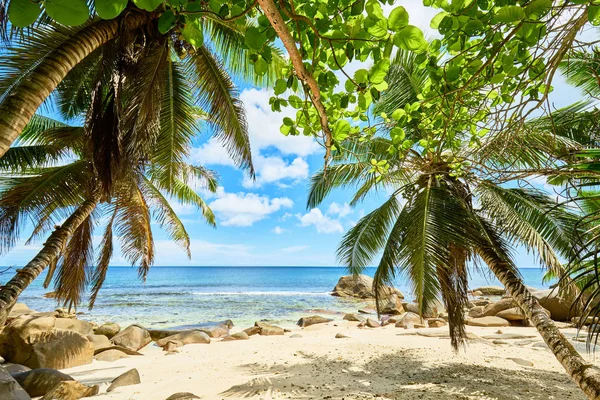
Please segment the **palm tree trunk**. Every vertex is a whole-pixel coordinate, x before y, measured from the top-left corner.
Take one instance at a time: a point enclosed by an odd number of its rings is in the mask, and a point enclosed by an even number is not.
[[[96,22],[78,32],[42,60],[38,66],[12,90],[0,105],[0,157],[4,154],[16,139],[35,113],[38,108],[55,89],[65,77],[69,71],[96,49],[117,36],[120,28],[120,19]],[[136,29],[149,19],[143,14],[129,14],[124,21],[128,29]]]
[[[4,286],[0,287],[0,327],[4,325],[11,310],[21,293],[27,288],[29,284],[41,274],[43,270],[59,256],[68,239],[93,211],[96,207],[97,203],[97,199],[86,201],[78,208],[74,212],[61,226],[53,232],[37,255],[22,269],[18,269],[16,275],[9,281]]]
[[[559,330],[547,314],[544,309],[528,290],[521,280],[513,271],[512,267],[507,263],[490,247],[483,246],[477,249],[479,254],[503,285],[524,313],[532,322],[544,340],[547,345],[570,376],[590,399],[600,399],[600,373],[590,364],[585,361],[578,352]]]

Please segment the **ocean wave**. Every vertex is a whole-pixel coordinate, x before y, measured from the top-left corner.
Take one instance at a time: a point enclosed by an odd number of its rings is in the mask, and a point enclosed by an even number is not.
[[[192,294],[199,296],[237,296],[235,295],[244,296],[316,296],[321,297],[326,296],[330,296],[332,292],[313,292],[291,291],[257,291],[235,292],[193,292]]]

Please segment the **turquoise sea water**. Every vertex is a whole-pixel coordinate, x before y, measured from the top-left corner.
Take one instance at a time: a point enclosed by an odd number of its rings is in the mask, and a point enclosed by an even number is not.
[[[341,275],[348,275],[344,268],[328,267],[152,267],[145,284],[137,279],[137,270],[129,267],[111,267],[106,281],[93,310],[89,311],[85,302],[78,311],[84,311],[82,318],[100,322],[111,320],[125,325],[135,322],[154,327],[172,327],[197,324],[232,319],[237,326],[245,326],[261,319],[273,320],[283,325],[291,324],[311,310],[320,309],[345,312],[354,311],[366,305],[362,302],[334,297],[329,294]],[[57,307],[55,300],[44,298],[43,294],[47,292],[42,286],[44,276],[40,276],[22,295],[20,301],[25,302],[30,308],[40,311],[52,310]],[[531,268],[520,270],[526,285],[538,288],[548,287],[542,284],[543,270]],[[488,285],[500,285],[497,281],[480,273],[472,272],[470,278],[470,288]],[[407,301],[412,298],[411,289],[405,280],[399,278],[394,285],[403,292]],[[365,273],[372,276],[376,269],[370,268]],[[0,278],[0,282],[9,275],[5,274]]]

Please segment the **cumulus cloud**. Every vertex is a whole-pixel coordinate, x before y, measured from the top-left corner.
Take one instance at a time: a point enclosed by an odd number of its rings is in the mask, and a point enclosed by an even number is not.
[[[343,217],[348,215],[352,213],[352,208],[346,203],[345,203],[341,206],[335,202],[331,203],[328,209],[328,214],[337,215],[340,217]]]
[[[220,188],[215,199],[209,205],[219,218],[221,226],[232,226],[245,227],[252,226],[254,223],[264,219],[283,208],[291,208],[293,205],[293,201],[287,197],[271,198],[253,193],[228,193]]]
[[[307,213],[303,215],[299,214],[297,216],[301,226],[305,227],[310,226],[314,226],[319,233],[343,233],[344,229],[341,223],[338,219],[334,219],[322,213],[320,209],[314,208]]]
[[[256,179],[245,178],[243,182],[243,187],[250,188],[259,187],[265,184],[274,183],[282,181],[291,181],[292,183],[306,179],[309,174],[309,165],[303,158],[297,157],[290,163],[279,157],[274,156],[268,157],[257,156],[254,161],[256,172]]]
[[[284,233],[288,231],[287,230],[280,227],[281,226],[275,226],[277,227],[273,228],[272,232],[279,235]]]

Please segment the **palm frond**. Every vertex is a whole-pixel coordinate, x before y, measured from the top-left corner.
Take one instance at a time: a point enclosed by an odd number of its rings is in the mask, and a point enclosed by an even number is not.
[[[111,217],[106,226],[100,245],[100,250],[91,278],[91,282],[92,286],[88,308],[91,310],[94,305],[100,290],[104,283],[108,270],[110,261],[112,257],[114,248],[113,239],[113,231],[116,214],[118,208],[117,206],[113,206]]]

